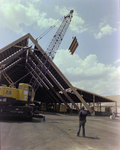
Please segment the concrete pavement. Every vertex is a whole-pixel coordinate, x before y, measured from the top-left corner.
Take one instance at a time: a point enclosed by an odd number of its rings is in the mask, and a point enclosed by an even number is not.
[[[120,148],[120,141],[119,143],[120,135],[120,119],[110,120],[109,117],[97,117],[89,116],[87,117],[86,128],[86,136],[85,138],[81,136],[77,138],[76,134],[78,129],[78,116],[76,115],[53,114],[52,114],[45,114],[46,119],[46,123],[41,120],[37,118],[35,119],[31,122],[23,120],[15,119],[9,119],[1,120],[0,123],[0,146],[1,150],[101,150],[105,149],[114,150],[119,150]]]

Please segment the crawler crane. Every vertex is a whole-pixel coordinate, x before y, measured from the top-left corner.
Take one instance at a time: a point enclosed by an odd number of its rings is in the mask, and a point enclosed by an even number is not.
[[[1,85],[0,88],[0,116],[16,116],[32,118],[34,115],[34,99],[35,93],[39,86],[40,85],[36,82],[40,79],[32,77],[29,84],[23,83],[19,83],[18,89],[14,87],[14,83],[6,73],[4,72],[5,73],[0,74],[1,77],[3,75],[8,82],[9,82],[10,86],[8,87],[5,85]],[[65,16],[61,24],[53,38],[51,42],[46,51],[47,56],[48,56],[45,62],[42,59],[42,66],[39,65],[41,64],[38,64],[36,68],[40,66],[41,70],[45,67],[46,64],[49,59],[53,59],[55,55],[56,51],[59,47],[67,30],[73,16],[73,10],[71,10],[67,16]],[[47,73],[47,69],[45,73],[46,75]],[[38,76],[40,76],[40,73],[38,73]],[[49,68],[50,67],[46,68],[49,69]]]

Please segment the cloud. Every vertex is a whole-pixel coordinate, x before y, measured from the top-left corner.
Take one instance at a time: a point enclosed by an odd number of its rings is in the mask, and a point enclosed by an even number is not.
[[[113,63],[115,64],[119,64],[120,67],[120,59],[118,59]]]
[[[55,20],[51,18],[47,18],[47,14],[44,12],[40,12],[40,9],[36,9],[35,4],[35,2],[33,5],[32,1],[24,1],[24,2],[20,0],[10,0],[8,1],[0,0],[0,25],[2,28],[6,28],[6,27],[18,33],[23,33],[22,23],[23,24],[27,26],[30,26],[34,24],[38,25],[39,29],[40,28],[48,27],[54,24],[57,20]],[[38,5],[41,5],[41,1],[35,0],[37,1],[33,1],[40,4]]]
[[[78,13],[74,10],[73,16],[70,26],[71,30],[77,33],[81,33],[86,31],[89,29],[85,26],[85,22],[82,18],[78,16]],[[66,14],[67,15],[68,14],[70,10],[71,10],[73,9],[64,7],[60,8],[59,6],[55,6],[55,11],[58,12],[63,16]]]
[[[97,59],[97,56],[93,54],[91,54],[84,59],[81,59],[77,54],[71,55],[70,54],[68,50],[59,50],[56,55],[54,59],[55,64],[58,66],[58,67],[68,79],[72,84],[74,86],[91,92],[102,95],[106,96],[109,95],[116,95],[120,94],[120,85],[119,87],[120,81],[120,67],[116,67],[112,65],[106,65],[102,63],[99,63]]]
[[[30,0],[31,1],[25,0],[27,1],[17,0],[11,0],[7,1],[3,0],[0,0],[0,27],[5,28],[7,27],[8,28],[11,30],[15,31],[17,33],[22,33],[22,34],[24,33],[23,29],[24,31],[23,25],[27,26],[31,26],[34,25],[34,27],[37,26],[41,29],[44,28],[49,27],[55,24],[58,20],[48,17],[48,13],[44,12],[39,9],[41,7],[42,7],[41,1],[35,0],[34,3]],[[88,29],[85,24],[85,21],[80,17],[78,15],[76,11],[74,11],[74,16],[70,25],[70,29],[75,32],[77,33],[81,33],[87,31]],[[71,9],[69,8],[64,7],[60,8],[57,6],[55,6],[55,11],[60,13],[60,15],[64,16],[68,14]],[[38,9],[37,3],[40,7],[39,8]]]
[[[35,9],[33,5],[28,3],[27,4],[26,6],[22,5],[20,0],[14,0],[8,1],[0,0],[0,15],[1,21],[0,26],[4,27],[3,28],[7,27],[12,30],[13,30],[18,33],[21,33],[22,31],[22,27],[19,25],[23,23],[28,26],[35,22],[36,18],[38,18],[39,12],[39,11]]]
[[[37,22],[37,23],[40,28],[49,27],[55,24],[58,20],[55,20],[51,18],[46,19],[48,18],[44,18],[48,15],[45,13],[41,13],[38,21]]]
[[[98,34],[94,34],[95,37],[95,39],[99,39],[102,38],[103,36],[105,36],[105,35],[111,35],[114,32],[118,30],[116,28],[113,28],[110,25],[107,24],[107,25],[103,26],[103,23],[100,23],[99,27],[101,27],[100,29],[100,32]],[[103,27],[102,26],[103,26]]]
[[[120,21],[118,21],[116,22],[118,26],[118,30],[120,31]]]

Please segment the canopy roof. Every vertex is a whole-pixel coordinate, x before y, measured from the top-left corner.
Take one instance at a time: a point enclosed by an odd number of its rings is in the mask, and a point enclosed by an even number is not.
[[[13,81],[17,85],[20,83],[30,83],[32,77],[34,79],[33,83],[36,79],[38,88],[36,92],[35,100],[48,103],[65,103],[66,106],[68,104],[66,103],[71,103],[75,106],[77,110],[79,110],[77,105],[74,103],[81,103],[81,102],[86,106],[88,110],[90,110],[89,106],[86,104],[90,102],[93,102],[93,95],[95,99],[95,102],[114,102],[114,101],[108,98],[92,93],[89,92],[72,86],[71,84],[59,69],[47,55],[34,38],[29,34],[28,34],[8,45],[0,50],[0,59],[1,73],[2,73],[6,72],[7,74]],[[2,76],[1,80],[1,84],[7,84],[8,86],[8,83],[4,77]],[[32,45],[28,44],[32,42]]]

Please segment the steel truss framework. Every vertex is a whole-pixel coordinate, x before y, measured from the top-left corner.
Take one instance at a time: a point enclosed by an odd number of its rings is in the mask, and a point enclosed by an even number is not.
[[[92,113],[93,110],[90,107],[87,103],[98,102],[115,102],[110,99],[79,89],[72,86],[71,84],[63,74],[58,68],[44,51],[38,43],[31,35],[32,34],[27,34],[14,42],[5,47],[1,49],[0,50],[0,59],[1,73],[0,71],[1,79],[1,84],[8,84],[6,80],[3,78],[2,73],[5,72],[7,73],[16,85],[21,82],[27,83],[32,82],[37,81],[35,82],[39,87],[36,92],[36,95],[35,100],[41,101],[47,103],[64,103],[69,109],[69,107],[68,103],[72,103],[72,104],[79,112],[79,106],[75,103],[83,103],[86,108]],[[29,46],[29,42],[33,42],[32,43],[33,46]],[[32,77],[33,81],[30,81]],[[41,71],[41,66],[43,66],[42,69]],[[93,97],[94,94],[94,99]]]

